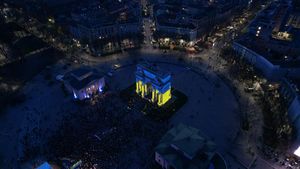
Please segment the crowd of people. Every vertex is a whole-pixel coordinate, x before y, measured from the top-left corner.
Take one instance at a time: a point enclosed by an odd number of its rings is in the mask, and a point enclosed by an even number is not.
[[[280,166],[282,166],[288,169],[298,169],[300,166],[300,160],[296,157],[292,155],[275,150],[273,148],[266,146],[263,147],[262,151],[267,158],[272,160],[272,161],[276,163]]]
[[[141,113],[134,110],[128,110],[127,106],[118,96],[118,94],[110,94],[103,97],[93,99],[93,105],[85,104],[81,106],[80,110],[76,111],[65,117],[59,130],[50,138],[47,149],[47,158],[50,159],[59,165],[62,165],[62,159],[67,157],[76,161],[82,160],[81,168],[91,168],[95,169],[102,168],[122,168],[126,165],[137,163],[143,166],[147,161],[144,159],[148,158],[148,154],[143,152],[144,150],[153,151],[155,146],[158,142],[163,132],[158,133],[162,128],[167,127],[163,124],[159,124],[146,117]],[[137,152],[137,156],[133,156],[131,152]],[[127,162],[134,159],[135,162],[129,163]]]

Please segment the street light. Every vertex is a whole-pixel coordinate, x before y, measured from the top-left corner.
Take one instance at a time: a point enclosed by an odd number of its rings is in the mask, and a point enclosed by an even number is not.
[[[48,18],[48,22],[52,23],[53,25],[55,22],[56,21],[52,18]]]

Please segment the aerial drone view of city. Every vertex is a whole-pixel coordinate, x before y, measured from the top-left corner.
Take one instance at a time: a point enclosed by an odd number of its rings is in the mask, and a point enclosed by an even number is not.
[[[0,5],[0,169],[300,169],[300,0],[1,0]]]

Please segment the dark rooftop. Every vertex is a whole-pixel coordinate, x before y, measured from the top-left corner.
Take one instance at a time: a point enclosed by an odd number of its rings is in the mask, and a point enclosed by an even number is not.
[[[164,26],[175,27],[184,29],[196,29],[197,26],[190,20],[199,21],[209,16],[216,11],[214,10],[216,9],[209,7],[198,6],[196,7],[192,7],[180,5],[181,6],[169,5],[154,5],[154,10],[156,14],[156,19],[159,24],[160,25]]]
[[[157,152],[175,168],[180,169],[205,169],[209,167],[216,150],[216,145],[212,142],[197,129],[192,127],[181,124],[169,130],[166,134],[161,140],[159,144],[155,149],[156,153]]]
[[[82,68],[77,69],[67,73],[64,78],[65,81],[69,81],[68,82],[71,86],[77,90],[79,90],[85,87],[90,83],[93,81],[101,78],[104,77],[104,74],[101,73],[95,69],[90,69],[86,67],[82,67]]]
[[[266,47],[268,46],[262,44],[265,43],[281,43],[281,45],[291,45],[291,42],[273,40],[269,42],[265,42],[250,35],[245,35],[236,42],[246,47],[251,50],[267,59],[270,62],[275,65],[279,65],[282,67],[299,67],[300,65],[300,59],[298,55],[291,56],[288,54],[277,52]]]
[[[170,76],[170,73],[165,70],[160,68],[161,67],[156,66],[156,65],[145,62],[143,63],[141,63],[136,66],[139,67],[140,67],[158,76],[162,78],[166,78],[166,77]]]
[[[86,27],[90,28],[94,28],[108,25],[112,25],[118,23],[134,23],[139,21],[138,12],[137,13],[138,7],[139,6],[135,3],[130,1],[124,1],[120,2],[115,0],[113,1],[106,1],[102,3],[99,3],[91,5],[86,7],[82,7],[78,8],[72,12],[73,19],[73,23],[83,25]]]

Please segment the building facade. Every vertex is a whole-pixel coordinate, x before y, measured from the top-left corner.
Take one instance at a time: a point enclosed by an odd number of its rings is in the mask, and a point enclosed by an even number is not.
[[[101,3],[94,4],[82,9],[82,8],[75,10],[71,13],[71,18],[72,22],[69,29],[74,38],[79,39],[86,39],[90,41],[102,39],[122,38],[123,36],[134,35],[138,34],[141,30],[141,23],[139,3],[137,3],[134,1],[120,1],[115,0],[111,1],[105,1]]]
[[[299,78],[300,76],[300,63],[298,58],[288,57],[290,56],[279,55],[279,58],[278,56],[274,56],[266,51],[259,50],[259,48],[253,49],[251,49],[256,47],[253,44],[252,48],[248,47],[248,46],[238,42],[234,42],[233,44],[233,48],[242,59],[244,59],[250,64],[262,73],[267,79],[276,81],[281,79],[286,76],[286,77]]]
[[[93,69],[84,68],[81,68],[77,69],[67,73],[63,78],[64,84],[66,88],[69,92],[73,94],[73,98],[75,99],[82,100],[90,98],[94,95],[98,93],[102,93],[105,86],[105,82],[104,75],[100,74],[97,70]]]
[[[161,106],[168,102],[171,98],[171,75],[159,69],[155,66],[148,64],[139,64],[137,65],[136,76],[136,93],[141,96],[141,97],[149,100],[153,103],[158,104],[156,105]]]
[[[173,4],[172,5],[168,4],[159,4],[154,6],[154,19],[156,28],[156,32],[160,34],[160,36],[167,37],[172,37],[176,39],[183,39],[187,41],[196,41],[200,36],[206,32],[205,29],[211,25],[213,18],[207,15],[207,11],[211,11],[215,9],[205,10],[207,9],[203,7],[199,8],[193,8],[189,6],[179,7]]]
[[[238,8],[243,6],[244,3],[240,2],[230,1],[226,0],[218,1],[197,1],[193,0],[183,1],[174,1],[160,0],[158,4],[155,5],[153,9],[154,13],[154,19],[157,33],[161,38],[182,39],[192,42],[195,42],[201,39],[205,39],[215,28],[215,27],[221,23],[225,23],[230,20],[233,11]]]
[[[248,32],[242,36],[235,42],[233,44],[233,48],[241,57],[245,59],[256,68],[261,71],[264,76],[270,80],[281,80],[283,77],[300,78],[300,59],[299,55],[300,51],[300,38],[299,20],[300,16],[298,12],[294,11],[293,7],[289,1],[283,1],[275,1],[269,4],[266,8],[259,12],[254,20],[252,20],[248,27]]]
[[[136,34],[141,31],[140,23],[134,22],[129,22],[125,23],[117,23],[105,25],[100,24],[96,25],[89,25],[89,26],[81,24],[78,24],[70,26],[70,31],[73,36],[78,39],[86,39],[92,41],[98,39],[104,39],[120,37],[125,36],[132,34]]]

